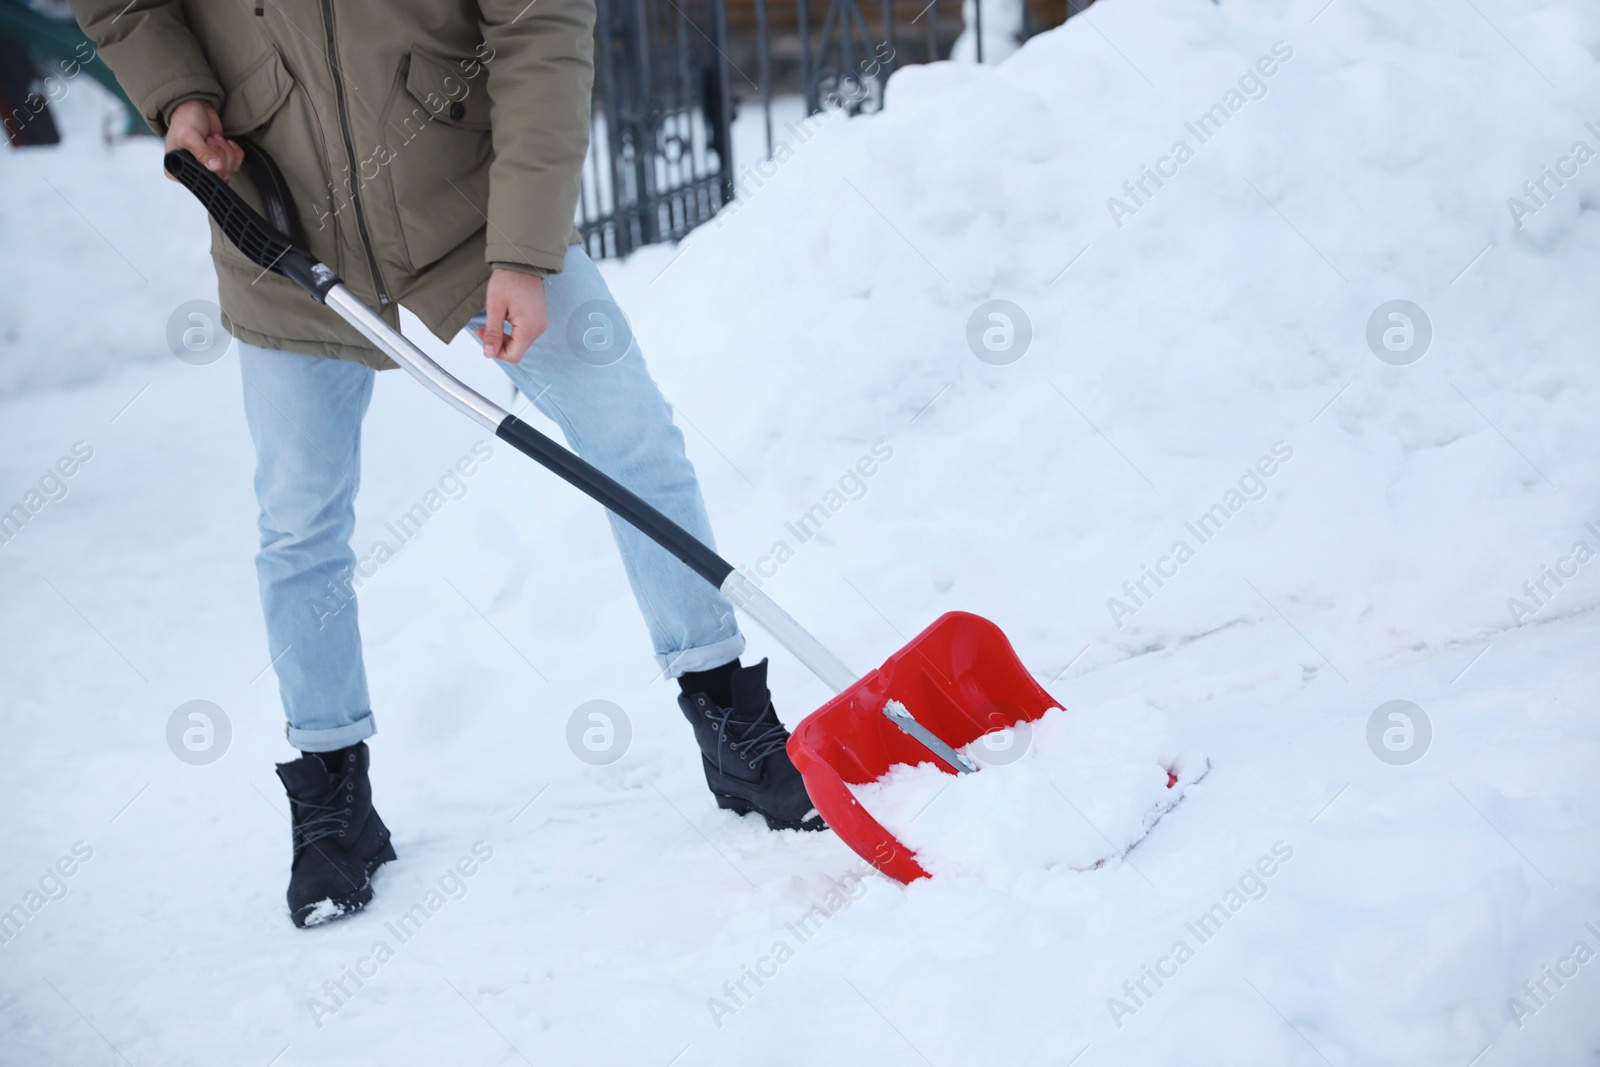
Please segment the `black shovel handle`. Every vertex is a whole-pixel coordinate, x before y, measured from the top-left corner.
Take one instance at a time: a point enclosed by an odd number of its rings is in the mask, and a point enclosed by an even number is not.
[[[631,491],[571,451],[512,414],[507,414],[496,429],[496,435],[633,526],[720,591],[734,567],[681,526]]]
[[[200,200],[227,238],[255,265],[294,281],[320,302],[327,304],[329,292],[342,287],[342,280],[290,236],[299,226],[280,173],[264,150],[244,142],[247,172],[252,177],[269,213],[282,222],[274,226],[186,149],[166,153],[164,168]],[[720,590],[735,568],[662,512],[592,465],[513,415],[496,409],[496,435],[613,512]],[[432,366],[431,385],[465,394],[473,392],[418,352],[416,357]],[[372,327],[394,335],[393,345],[410,345],[368,310]],[[483,412],[469,409],[478,418]],[[349,314],[336,306],[342,317]]]
[[[325,302],[327,292],[342,280],[278,227],[267,221],[223,180],[200,163],[188,149],[181,149],[165,154],[164,169],[198,198],[230,242],[247,258],[266,271],[280,274],[299,285],[320,302]],[[298,223],[283,198],[284,185],[276,167],[261,149],[245,144],[247,167],[272,211],[293,232]]]

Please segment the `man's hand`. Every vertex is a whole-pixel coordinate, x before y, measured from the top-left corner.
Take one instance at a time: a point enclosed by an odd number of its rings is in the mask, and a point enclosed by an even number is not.
[[[199,98],[181,102],[169,115],[165,147],[168,152],[186,148],[205,166],[224,180],[232,177],[241,168],[244,152],[238,144],[224,137],[220,117],[210,104]]]
[[[547,326],[547,311],[543,278],[521,272],[497,268],[492,273],[487,287],[486,302],[487,321],[485,327],[475,335],[484,343],[484,356],[517,364],[532,343],[543,334]],[[504,324],[512,327],[509,336],[504,332]]]

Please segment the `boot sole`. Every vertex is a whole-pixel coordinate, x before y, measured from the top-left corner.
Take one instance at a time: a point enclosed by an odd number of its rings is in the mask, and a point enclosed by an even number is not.
[[[754,812],[761,815],[771,830],[796,830],[810,832],[821,831],[828,828],[819,815],[797,821],[779,819],[757,808],[745,799],[713,791],[719,808],[731,811],[741,816]]]
[[[304,929],[349,917],[363,909],[373,898],[372,877],[378,867],[397,858],[391,841],[386,840],[383,846],[366,865],[364,883],[351,894],[338,898],[328,898],[303,906],[290,914],[296,927]]]

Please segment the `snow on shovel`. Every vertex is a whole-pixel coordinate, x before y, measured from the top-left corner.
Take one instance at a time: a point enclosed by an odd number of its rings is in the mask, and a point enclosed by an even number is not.
[[[638,529],[718,589],[838,695],[802,721],[787,746],[819,814],[849,847],[882,872],[904,883],[927,875],[913,853],[867,813],[848,787],[879,780],[894,765],[924,763],[931,752],[950,773],[969,773],[977,767],[955,750],[993,732],[1037,719],[1057,703],[1032,679],[997,626],[975,615],[953,611],[942,616],[877,669],[859,678],[804,628],[711,549],[619,483],[455,378],[372,311],[291,235],[299,233],[281,174],[266,153],[247,143],[245,168],[259,191],[271,223],[184,149],[165,155],[164,168],[202,202],[226,237],[249,259],[301,286],[310,296],[329,307],[432,392]]]

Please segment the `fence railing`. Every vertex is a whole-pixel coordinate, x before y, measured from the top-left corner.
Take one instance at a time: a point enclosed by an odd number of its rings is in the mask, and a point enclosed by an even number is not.
[[[712,216],[731,195],[730,100],[728,78],[724,0],[597,0],[595,87],[590,150],[580,190],[578,226],[592,257],[621,256],[640,246],[678,239]]]
[[[904,64],[950,58],[970,21],[972,30],[962,57],[985,62],[985,40],[994,41],[997,30],[1015,44],[1087,7],[1094,0],[986,0],[992,20],[984,33],[985,0],[597,0],[596,69],[591,146],[583,177],[577,226],[592,257],[622,256],[646,244],[677,240],[714,215],[734,194],[733,117],[743,107],[760,107],[764,124],[764,157],[772,156],[774,97],[801,96],[806,114],[837,106],[853,114],[879,108],[891,72]]]

